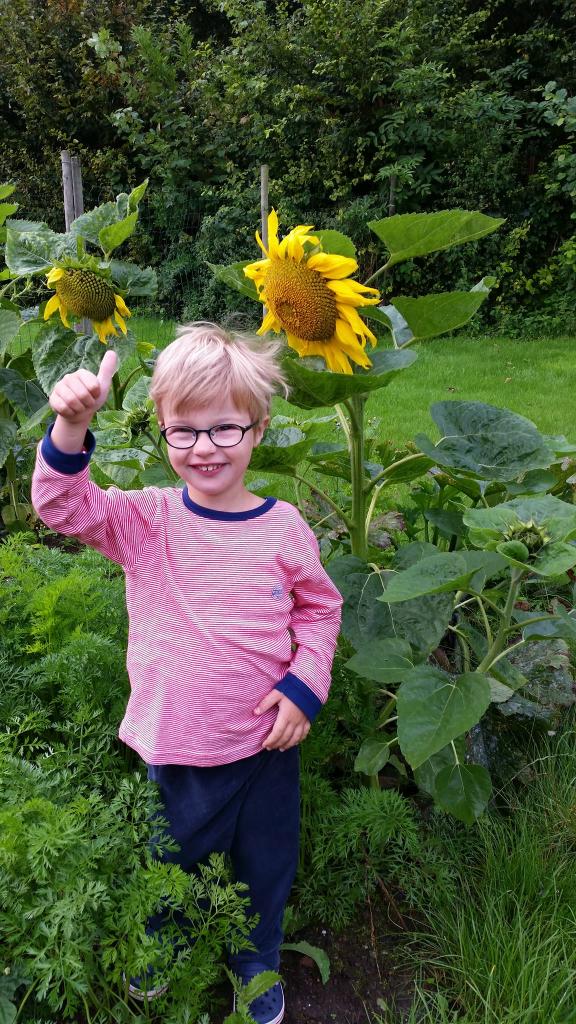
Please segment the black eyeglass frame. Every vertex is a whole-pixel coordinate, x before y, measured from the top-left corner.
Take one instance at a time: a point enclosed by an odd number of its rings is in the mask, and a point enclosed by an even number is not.
[[[243,441],[245,434],[259,424],[259,419],[244,427],[238,424],[232,423],[224,423],[216,424],[209,428],[197,429],[182,425],[183,426],[174,425],[170,427],[160,429],[160,433],[165,442],[171,447],[177,450],[188,450],[194,447],[200,434],[207,433],[214,446],[222,448],[230,448],[238,446]],[[242,435],[238,441],[231,445],[225,445],[219,444],[212,435],[212,431],[224,427],[232,428],[232,427],[241,431]],[[171,443],[167,436],[167,431],[173,429],[173,427],[177,427],[181,430],[188,432],[195,435],[194,439],[191,444],[184,447],[175,445]]]

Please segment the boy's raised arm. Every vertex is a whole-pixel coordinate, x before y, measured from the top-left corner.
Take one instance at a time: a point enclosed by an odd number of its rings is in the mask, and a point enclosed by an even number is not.
[[[139,560],[149,543],[160,509],[156,488],[123,491],[113,486],[106,490],[99,487],[90,479],[88,466],[96,442],[88,427],[95,413],[106,401],[117,365],[117,355],[109,349],[104,355],[97,376],[84,368],[66,375],[56,384],[48,400],[57,417],[39,446],[32,481],[32,503],[41,520],[48,526],[61,534],[74,536],[124,567],[129,567]]]
[[[52,430],[51,437],[52,442],[62,453],[73,454],[81,452],[87,429],[95,413],[106,402],[114,374],[117,368],[118,358],[114,351],[108,350],[103,357],[97,376],[85,368],[66,375],[56,384],[49,397],[49,404],[58,415]]]

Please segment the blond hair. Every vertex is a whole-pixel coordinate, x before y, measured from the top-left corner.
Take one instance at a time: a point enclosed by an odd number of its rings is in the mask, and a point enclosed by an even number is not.
[[[279,354],[283,346],[281,342],[241,332],[227,332],[216,324],[200,321],[181,326],[178,330],[176,339],[163,350],[157,360],[152,379],[150,395],[155,405],[159,421],[163,423],[163,412],[169,405],[173,414],[182,415],[190,408],[203,408],[216,399],[229,398],[240,409],[246,409],[252,418],[261,419],[268,413],[272,396],[276,392],[282,392],[287,399],[289,390],[279,363]]]

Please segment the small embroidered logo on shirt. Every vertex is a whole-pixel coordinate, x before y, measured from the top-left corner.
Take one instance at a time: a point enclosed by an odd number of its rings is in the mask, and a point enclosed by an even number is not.
[[[273,588],[271,592],[273,597],[277,599],[282,599],[284,591],[282,586],[278,585]]]

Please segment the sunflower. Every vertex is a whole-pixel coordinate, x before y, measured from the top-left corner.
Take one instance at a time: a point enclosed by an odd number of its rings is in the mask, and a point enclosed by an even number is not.
[[[319,238],[310,234],[312,226],[296,226],[282,241],[278,241],[278,217],[273,209],[268,218],[268,250],[263,244],[257,231],[256,239],[266,258],[245,266],[244,274],[255,282],[259,298],[269,309],[257,333],[262,334],[269,330],[285,331],[288,343],[301,356],[322,356],[331,371],[349,374],[353,372],[350,360],[362,367],[368,368],[371,363],[365,351],[366,340],[376,344],[376,338],[357,313],[357,307],[376,304],[381,300],[379,292],[349,278],[358,268],[357,262],[350,258],[323,252]]]
[[[55,293],[47,303],[44,313],[45,321],[58,309],[63,324],[69,328],[68,316],[71,312],[74,316],[89,318],[101,342],[105,344],[108,335],[118,335],[112,316],[123,333],[127,333],[124,317],[130,317],[131,313],[120,295],[116,294],[111,284],[102,277],[91,270],[80,268],[67,268],[53,267],[47,277],[47,286],[55,288]]]

